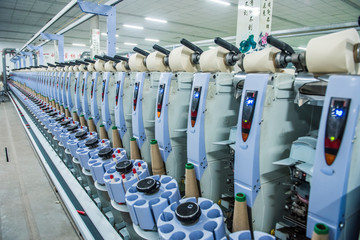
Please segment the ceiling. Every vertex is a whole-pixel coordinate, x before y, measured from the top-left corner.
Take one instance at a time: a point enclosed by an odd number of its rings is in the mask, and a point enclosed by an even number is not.
[[[236,35],[237,7],[238,0],[223,0],[231,3],[229,7],[209,0],[124,0],[116,5],[117,11],[117,50],[122,52],[131,50],[133,46],[124,45],[124,42],[137,43],[139,48],[150,49],[154,42],[145,41],[145,37],[160,40],[158,44],[164,46],[178,44],[181,38],[185,38],[191,41],[197,41],[201,40],[232,36]],[[360,12],[360,2],[356,0],[274,0],[273,8],[272,31],[333,24],[337,23],[356,22]],[[24,44],[67,4],[71,0],[0,0],[0,42],[19,42]],[[90,21],[87,21],[64,34],[66,47],[76,42],[89,46],[90,32]],[[49,33],[55,33],[84,15],[77,5],[45,31]],[[308,40],[315,35],[309,36],[295,37],[283,39],[294,47],[305,46]],[[143,17],[150,17],[167,20],[167,23],[159,23],[147,21]],[[100,17],[100,26],[101,32],[106,32],[106,17]],[[124,28],[123,24],[142,26],[143,30]],[[106,46],[106,36],[101,36],[103,50]],[[39,44],[42,40],[38,37],[32,44]],[[99,3],[103,3],[107,0],[95,0]]]

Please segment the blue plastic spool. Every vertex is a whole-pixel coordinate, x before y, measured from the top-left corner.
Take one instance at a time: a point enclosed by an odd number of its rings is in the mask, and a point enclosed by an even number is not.
[[[68,148],[67,145],[67,141],[71,139],[75,139],[75,135],[78,131],[82,130],[87,131],[87,128],[85,127],[86,128],[82,127],[84,128],[80,129],[79,128],[74,131],[75,132],[70,132],[67,130],[64,132],[60,134],[60,139],[59,139],[62,144],[63,144],[64,148]]]
[[[111,157],[107,159],[103,159],[96,154],[95,157],[97,158],[93,158],[88,161],[88,163],[93,179],[99,183],[99,184],[103,185],[105,184],[104,177],[105,172],[115,165],[115,161],[113,159],[111,155]],[[119,148],[115,149],[112,149],[112,154],[115,154],[117,163],[122,161],[127,160],[127,157],[125,149]],[[117,150],[120,150],[120,154],[118,154]]]
[[[128,189],[125,196],[126,198],[126,203],[132,220],[134,224],[139,226],[142,230],[156,230],[156,223],[154,220],[158,219],[161,213],[171,204],[179,201],[180,197],[177,181],[171,177],[164,175],[160,176],[156,174],[155,176],[151,176],[145,179],[150,178],[160,182],[160,186],[157,192],[150,194],[143,193],[138,191],[137,187],[138,183],[134,184],[131,188]]]
[[[112,200],[119,204],[125,204],[125,196],[126,192],[130,187],[138,182],[138,179],[134,175],[132,171],[125,174],[126,182],[123,182],[121,174],[115,169],[116,165],[114,162],[109,164],[109,169],[105,173],[103,177],[109,195]],[[135,168],[137,173],[140,180],[145,178],[149,176],[148,166],[147,163],[142,160],[129,160],[133,163],[133,168]],[[114,179],[114,182],[111,182],[110,175],[113,175]],[[141,171],[138,165],[140,162],[142,169]]]
[[[100,150],[106,147],[110,147],[110,141],[107,139],[101,139],[103,140],[98,140],[98,146],[94,148],[90,148],[85,146],[86,141],[82,144],[80,146],[76,151],[76,155],[78,158],[82,167],[87,170],[90,171],[90,167],[88,164],[89,160],[91,159],[95,159],[98,157],[97,155]]]
[[[244,230],[246,231],[241,231],[233,233],[232,232],[229,236],[230,240],[275,240],[275,237],[269,234],[257,231],[253,231],[254,237],[253,239],[249,230]]]
[[[87,133],[87,135],[85,139],[81,140],[74,138],[76,139],[72,139],[68,140],[67,144],[68,148],[70,151],[72,156],[78,159],[79,158],[76,153],[77,149],[81,147],[84,147],[85,142],[91,138],[96,138],[97,140],[97,133],[93,132],[92,132],[90,136],[90,133]]]
[[[210,200],[203,198],[199,198],[196,202],[196,198],[191,198],[181,199],[179,202],[175,202],[165,209],[160,216],[157,221],[159,235],[160,239],[204,239],[208,240],[213,239],[226,239],[226,235],[223,215],[221,210],[219,206],[215,204]],[[197,203],[200,209],[201,213],[200,217],[194,223],[190,224],[184,224],[179,221],[175,213],[176,210],[179,205],[188,202],[192,202]]]

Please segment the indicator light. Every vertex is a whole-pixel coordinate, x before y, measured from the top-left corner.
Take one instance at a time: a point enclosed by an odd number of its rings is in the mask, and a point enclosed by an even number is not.
[[[111,182],[115,183],[115,180],[113,175],[110,175],[110,178]]]
[[[121,174],[121,175],[123,182],[126,182],[127,180],[125,174]]]
[[[141,163],[139,162],[138,164],[139,170],[143,170]]]

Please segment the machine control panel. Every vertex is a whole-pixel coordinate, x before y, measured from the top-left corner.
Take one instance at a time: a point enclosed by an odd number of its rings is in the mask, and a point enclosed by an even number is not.
[[[83,78],[82,87],[82,97],[84,95],[85,85],[85,77]]]
[[[199,101],[200,101],[201,91],[201,87],[194,87],[193,96],[192,95],[191,106],[191,124],[193,128],[195,125],[198,113]]]
[[[118,105],[119,93],[120,87],[120,83],[122,82],[118,81],[117,80],[116,87],[116,92],[115,99],[116,107]]]
[[[75,78],[74,85],[74,92],[76,95],[77,89],[77,78]]]
[[[102,84],[102,103],[104,101],[105,89],[106,81],[107,80],[103,79]]]
[[[133,108],[135,112],[137,104],[138,96],[140,82],[136,82],[134,86],[134,90],[133,103]]]
[[[328,112],[327,120],[326,124],[325,143],[325,159],[328,166],[332,165],[335,160],[337,154],[339,150],[342,139],[345,129],[346,122],[350,103],[350,99],[332,97],[330,100],[330,104]]]
[[[68,91],[69,85],[69,83],[71,78],[69,75],[68,78],[66,82],[66,89],[65,87],[66,91]]]
[[[245,95],[242,113],[242,122],[241,127],[242,125],[242,138],[244,142],[246,142],[248,138],[250,131],[254,114],[256,102],[257,95],[257,91],[253,91],[247,90],[245,94]]]
[[[95,80],[93,77],[91,85],[91,100],[93,98],[94,84]]]
[[[165,84],[160,84],[159,87],[158,97],[157,104],[157,117],[160,118],[161,114],[162,107],[164,95],[165,88]]]

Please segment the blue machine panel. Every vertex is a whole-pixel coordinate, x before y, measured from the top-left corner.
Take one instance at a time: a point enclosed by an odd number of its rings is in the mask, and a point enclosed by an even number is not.
[[[172,74],[171,72],[165,72],[161,74],[158,88],[156,104],[155,119],[155,139],[158,141],[159,149],[163,160],[165,163],[172,149],[171,146],[169,131],[168,114],[168,103],[169,99],[170,89]]]
[[[355,233],[359,228],[358,223],[353,226],[346,222],[348,216],[345,211],[350,200],[356,204],[350,205],[351,215],[359,215],[360,207],[359,203],[360,199],[359,182],[349,178],[351,168],[356,168],[357,164],[353,159],[360,160],[354,156],[353,142],[359,117],[359,112],[360,96],[359,92],[360,86],[360,76],[350,76],[352,75],[343,76],[335,75],[330,77],[327,89],[322,112],[317,144],[310,194],[307,225],[307,237],[311,237],[312,232],[316,223],[325,223],[329,228],[329,239],[348,239],[349,235],[342,233],[343,228],[350,227],[350,231],[351,237],[355,237]],[[350,180],[355,188],[349,193],[348,188]],[[359,176],[359,173],[354,174]]]
[[[108,96],[109,90],[108,88],[109,86],[110,77],[112,73],[110,72],[105,72],[103,75],[102,87],[101,107],[101,111],[103,123],[107,131],[108,131],[112,123],[110,115],[109,102]],[[112,99],[111,99],[112,101],[114,100]]]
[[[97,97],[97,83],[99,76],[99,72],[94,72],[92,76],[91,90],[90,94],[91,94],[90,98],[91,104],[91,114],[94,120],[95,124],[100,120],[100,116],[98,108]]]
[[[209,83],[210,77],[210,73],[195,73],[194,76],[193,84],[191,93],[188,117],[187,134],[187,144],[188,162],[194,164],[195,168],[196,174],[197,179],[200,180],[207,166],[205,143],[204,122],[205,116],[207,91]]]
[[[74,87],[75,99],[75,108],[78,114],[80,114],[82,112],[82,108],[80,100],[80,87],[79,87],[81,82],[80,80],[81,76],[81,72],[76,72],[75,75]]]
[[[269,78],[269,74],[247,74],[244,85],[240,107],[238,121],[236,137],[235,164],[234,169],[235,193],[242,192],[246,194],[248,206],[252,207],[254,203],[260,187],[260,179],[259,158],[261,122],[266,91]]]
[[[136,74],[136,78],[134,86],[133,102],[132,115],[132,119],[133,137],[135,137],[139,148],[141,148],[146,138],[143,119],[142,102],[142,96],[145,77],[146,73],[144,72],[139,72]]]
[[[120,72],[116,74],[116,85],[115,104],[115,124],[118,128],[121,137],[122,139],[127,130],[125,119],[124,109],[123,104],[123,98],[124,94],[123,92],[124,88],[124,84],[126,73],[124,72]]]
[[[88,90],[87,92],[88,80],[89,76],[91,76],[92,75],[88,72],[84,72],[83,75],[81,90],[81,101],[83,113],[85,117],[85,119],[89,119],[88,118],[91,114],[89,107],[88,100],[88,95],[87,97]]]

